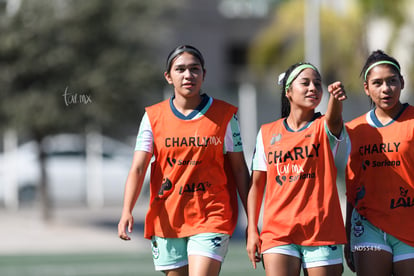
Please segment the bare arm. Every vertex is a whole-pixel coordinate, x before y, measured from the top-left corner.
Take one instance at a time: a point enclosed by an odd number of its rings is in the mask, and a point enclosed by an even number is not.
[[[344,248],[344,253],[347,264],[351,271],[355,272],[355,268],[353,260],[353,254],[351,251],[350,245],[351,225],[351,219],[353,208],[352,203],[351,205],[348,201],[347,203],[346,210],[346,221],[345,226],[347,238],[347,243]]]
[[[132,212],[141,191],[147,169],[152,156],[152,154],[144,151],[135,151],[132,163],[127,179],[125,186],[124,199],[123,208],[121,218],[118,225],[118,236],[122,239],[126,240],[130,240],[130,238],[126,232],[126,228],[130,234],[133,229],[133,225],[134,221],[133,219]]]
[[[243,205],[245,212],[247,212],[247,196],[249,188],[249,173],[244,156],[243,152],[227,152],[228,160],[229,158],[231,168],[235,179],[239,195]]]
[[[264,192],[266,181],[267,173],[263,171],[253,171],[251,179],[251,186],[248,195],[247,206],[248,218],[247,239],[247,243],[246,248],[249,258],[252,263],[254,268],[256,268],[256,262],[260,262],[261,258],[260,242],[258,230],[258,224],[260,213]]]
[[[332,134],[339,138],[343,127],[342,110],[342,101],[346,100],[347,98],[345,91],[341,82],[338,81],[333,83],[328,86],[328,91],[330,94],[326,115],[325,113],[326,118],[326,122],[328,127]]]

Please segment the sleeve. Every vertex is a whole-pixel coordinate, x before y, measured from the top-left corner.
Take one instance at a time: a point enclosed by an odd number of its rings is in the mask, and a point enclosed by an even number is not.
[[[357,189],[355,184],[355,180],[356,176],[351,162],[350,161],[351,152],[352,146],[352,141],[348,130],[345,130],[346,147],[345,164],[346,164],[345,171],[345,175],[346,193],[347,201],[353,205],[354,206],[356,199]]]
[[[332,134],[327,125],[326,120],[324,123],[324,127],[326,134],[327,134],[331,150],[334,157],[335,159],[338,148],[340,143],[345,140],[345,134],[346,136],[345,128],[345,124],[343,124],[343,127],[339,138]]]
[[[147,113],[145,112],[141,121],[136,141],[135,150],[136,151],[145,151],[151,153],[153,152],[153,135],[150,122]]]
[[[243,145],[241,137],[240,129],[238,119],[236,114],[233,114],[233,115],[227,126],[226,132],[225,136],[224,147],[225,152],[242,152],[243,150]]]
[[[267,171],[267,165],[266,154],[265,154],[263,142],[261,128],[256,139],[256,144],[252,160],[251,170],[262,171]]]

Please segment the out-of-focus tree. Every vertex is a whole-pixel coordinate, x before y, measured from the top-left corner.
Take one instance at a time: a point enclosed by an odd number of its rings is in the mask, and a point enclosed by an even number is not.
[[[97,0],[83,1],[78,0],[56,1],[23,1],[19,10],[13,17],[3,18],[1,26],[2,38],[0,42],[0,55],[2,92],[3,102],[2,106],[8,116],[9,122],[32,135],[39,131],[51,133],[58,131],[83,128],[87,124],[97,124],[113,135],[138,119],[138,115],[143,103],[156,96],[164,84],[157,48],[163,42],[161,34],[168,32],[160,18],[167,18],[168,5],[161,1],[101,1]],[[90,100],[86,105],[81,99],[81,95],[88,95]]]
[[[401,38],[405,38],[401,32],[412,16],[412,4],[406,0],[398,1],[376,0],[361,0],[349,5],[347,9],[339,12],[321,4],[320,20],[321,60],[322,73],[325,83],[337,80],[343,81],[346,85],[348,92],[361,91],[360,71],[366,58],[369,54],[369,41],[377,39],[373,35],[370,26],[380,24],[382,20],[386,20],[389,36],[383,49],[392,54],[395,49],[401,45]],[[290,65],[304,59],[304,19],[305,13],[304,8],[305,0],[282,1],[276,8],[273,20],[256,38],[252,43],[249,53],[249,61],[253,70],[259,77],[266,76],[269,72],[276,74],[283,72]],[[413,80],[414,63],[410,63],[413,68],[406,68],[407,75]],[[381,36],[382,41],[386,35],[384,32]],[[272,81],[276,83],[276,75]]]
[[[414,62],[412,62],[413,58],[414,40],[412,39],[413,27],[413,20],[414,10],[413,12],[414,5],[413,1],[409,0],[392,1],[382,0],[362,0],[357,1],[364,17],[362,19],[367,27],[366,31],[369,33],[378,24],[386,24],[387,28],[379,28],[384,29],[379,32],[383,39],[386,39],[383,50],[393,55],[397,51],[401,50],[405,53],[397,57],[402,66],[402,70],[404,77],[412,83],[414,79]]]
[[[393,26],[397,29],[400,27],[406,22],[407,18],[406,10],[408,1],[406,0],[395,1],[381,0],[361,0],[357,2],[362,13],[366,16],[360,19],[368,21],[373,17],[381,17],[388,18],[391,22]]]
[[[158,0],[135,1],[131,0],[120,1],[112,0],[65,0],[57,1],[39,0],[35,1],[23,0],[17,10],[10,14],[5,11],[0,20],[0,78],[1,90],[0,115],[2,128],[11,127],[26,137],[35,139],[40,145],[43,138],[48,135],[60,132],[83,132],[87,126],[97,127],[107,134],[119,137],[125,135],[127,129],[135,131],[143,105],[161,98],[164,82],[160,65],[165,55],[157,55],[159,47],[168,36],[169,9],[177,2]],[[45,161],[45,154],[40,146],[39,157],[41,163],[43,176],[40,184],[45,218],[49,217]]]
[[[366,49],[364,39],[364,33],[359,11],[355,9],[339,13],[331,10],[322,6],[320,14],[321,16],[320,21],[321,59],[322,75],[325,83],[341,80],[345,84],[348,91],[354,91],[360,88],[360,84],[358,81],[358,76],[362,61],[366,54]],[[277,6],[273,20],[268,27],[261,32],[253,42],[249,51],[249,62],[253,71],[260,77],[265,76],[270,72],[273,76],[272,82],[273,87],[277,81],[277,74],[284,72],[290,65],[299,62],[304,61],[305,54],[304,39],[304,17],[305,13],[303,0],[295,0],[293,1],[287,1]]]

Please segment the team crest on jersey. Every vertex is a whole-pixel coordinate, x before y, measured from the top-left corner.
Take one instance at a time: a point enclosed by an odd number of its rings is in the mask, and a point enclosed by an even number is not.
[[[271,139],[270,144],[273,145],[277,142],[279,142],[282,138],[282,134],[278,133],[280,134],[273,134],[272,138]]]

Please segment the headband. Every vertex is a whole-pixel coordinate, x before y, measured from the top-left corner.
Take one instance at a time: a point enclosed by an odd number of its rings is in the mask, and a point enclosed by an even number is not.
[[[301,71],[308,68],[312,69],[317,72],[319,71],[312,65],[310,64],[302,64],[297,67],[290,73],[286,82],[285,88],[285,92],[286,92],[295,78],[299,75]]]
[[[393,65],[396,69],[397,67],[398,72],[400,72],[400,67],[395,63],[391,61],[383,60],[381,61],[379,61],[374,63],[367,68],[364,75],[364,79],[366,82],[367,75],[370,70],[374,67],[378,65],[384,64],[388,64]]]
[[[198,58],[200,61],[203,68],[204,66],[204,60],[202,55],[200,51],[199,51],[195,48],[191,46],[186,45],[178,48],[170,54],[167,60],[166,67],[167,67],[167,71],[170,69],[171,63],[175,57],[176,57],[184,52],[188,52],[192,54]]]

